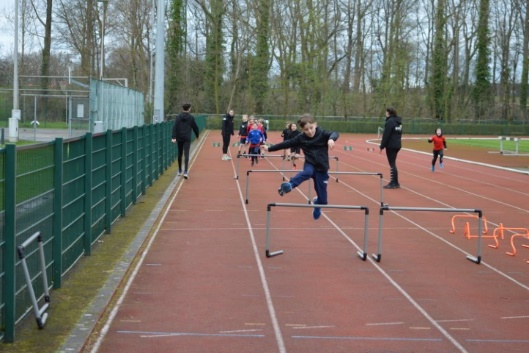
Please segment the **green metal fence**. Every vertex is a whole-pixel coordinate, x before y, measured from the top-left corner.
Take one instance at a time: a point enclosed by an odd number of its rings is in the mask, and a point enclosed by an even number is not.
[[[5,342],[14,342],[16,325],[33,309],[20,260],[16,257],[16,247],[38,231],[42,232],[46,264],[46,271],[50,288],[61,288],[64,275],[73,268],[80,258],[91,253],[92,246],[103,234],[112,232],[112,223],[124,216],[126,211],[177,158],[177,148],[171,141],[172,121],[156,124],[139,126],[97,134],[88,133],[83,137],[65,140],[61,139],[48,143],[19,147],[9,144],[0,151],[0,320],[1,327],[0,338]],[[37,300],[43,302],[44,293],[37,242],[25,248],[25,258]],[[205,129],[206,121],[205,116],[197,116],[196,120],[201,131]]]

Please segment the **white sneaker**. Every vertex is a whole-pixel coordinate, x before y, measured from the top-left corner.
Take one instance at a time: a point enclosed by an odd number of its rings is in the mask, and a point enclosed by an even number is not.
[[[182,172],[180,171],[178,171],[177,176],[181,176],[182,174]]]
[[[228,160],[226,159],[227,155],[223,155],[222,158],[222,160]]]
[[[186,181],[189,177],[187,172],[186,171],[183,175],[185,180],[186,178]]]

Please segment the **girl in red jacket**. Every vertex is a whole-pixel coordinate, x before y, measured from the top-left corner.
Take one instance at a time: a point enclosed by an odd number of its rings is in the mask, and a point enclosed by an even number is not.
[[[436,128],[436,133],[437,134],[428,139],[428,143],[434,143],[433,154],[433,158],[431,164],[431,169],[433,173],[435,170],[435,164],[438,157],[439,157],[439,167],[443,169],[443,159],[444,155],[443,150],[447,148],[445,137],[444,137],[440,128]]]

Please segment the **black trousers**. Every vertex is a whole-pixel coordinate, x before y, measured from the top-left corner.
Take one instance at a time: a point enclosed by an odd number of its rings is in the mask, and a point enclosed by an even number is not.
[[[178,158],[177,156],[179,172],[180,171],[182,171],[182,157],[184,156],[185,169],[184,170],[186,173],[188,170],[190,148],[191,142],[179,141],[177,141],[178,153]]]
[[[227,154],[230,142],[231,135],[229,134],[224,134],[222,135],[223,139],[223,143],[222,150],[223,154]]]
[[[386,148],[386,154],[390,168],[390,179],[391,177],[390,183],[395,185],[399,185],[398,176],[398,170],[396,165],[396,161],[398,153],[400,150],[400,148]]]
[[[443,163],[443,156],[444,158],[443,150],[433,150],[433,153],[432,166],[434,166],[438,157],[439,157],[440,164],[441,163]]]

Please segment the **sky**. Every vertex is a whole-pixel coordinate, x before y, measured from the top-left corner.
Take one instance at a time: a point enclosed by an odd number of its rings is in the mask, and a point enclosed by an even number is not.
[[[13,25],[6,19],[6,15],[12,17],[14,13],[14,5],[16,0],[0,0],[0,48],[1,56],[5,56],[6,53],[13,53],[14,32]]]

